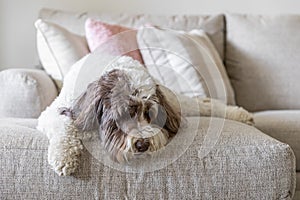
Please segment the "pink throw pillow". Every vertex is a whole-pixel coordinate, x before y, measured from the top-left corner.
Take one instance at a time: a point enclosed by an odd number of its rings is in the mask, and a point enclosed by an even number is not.
[[[88,18],[85,23],[85,29],[87,42],[91,52],[95,50],[104,43],[107,48],[108,53],[115,55],[127,55],[140,62],[143,63],[143,59],[139,50],[136,38],[137,31],[129,28],[117,25],[108,24],[94,19]],[[111,37],[114,36],[116,37]]]

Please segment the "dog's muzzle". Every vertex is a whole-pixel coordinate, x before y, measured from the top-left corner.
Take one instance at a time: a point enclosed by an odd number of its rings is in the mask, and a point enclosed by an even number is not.
[[[149,125],[139,128],[133,128],[128,134],[128,143],[127,141],[129,151],[134,154],[140,156],[141,154],[154,152],[160,149],[166,145],[168,141],[168,133],[164,131],[165,130],[155,125]]]

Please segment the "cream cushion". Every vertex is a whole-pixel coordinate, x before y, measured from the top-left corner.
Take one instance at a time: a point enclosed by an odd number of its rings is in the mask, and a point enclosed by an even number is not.
[[[221,59],[212,43],[203,30],[193,30],[189,32],[176,31],[152,27],[138,30],[137,38],[140,50],[142,54],[144,62],[152,76],[156,78],[159,83],[167,87],[180,94],[192,97],[197,96],[207,97],[208,96],[228,102],[230,104],[235,104],[233,90]]]
[[[299,84],[300,70],[300,15],[289,15],[267,16],[256,15],[226,14],[227,30],[226,65],[228,74],[231,79],[232,85],[235,91],[236,100],[237,104],[251,111],[291,109],[300,109],[300,82]]]
[[[64,28],[56,24],[39,19],[35,22],[35,26],[37,30],[37,45],[39,57],[42,64],[47,73],[55,80],[59,87],[61,87],[61,82],[63,81],[64,77],[69,70],[72,65],[81,58],[89,52],[88,46],[85,37],[75,34],[70,32]]]

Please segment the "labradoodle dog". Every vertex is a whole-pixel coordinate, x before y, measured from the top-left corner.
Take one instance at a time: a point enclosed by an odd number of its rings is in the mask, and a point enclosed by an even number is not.
[[[79,157],[83,149],[82,140],[86,137],[91,137],[91,135],[98,135],[104,148],[113,160],[119,163],[124,163],[129,162],[137,156],[142,154],[154,152],[166,146],[170,140],[174,137],[180,128],[185,111],[185,106],[180,104],[180,99],[169,90],[158,84],[155,81],[149,74],[144,66],[128,58],[124,58],[108,68],[99,79],[89,84],[86,90],[77,98],[74,101],[66,95],[67,91],[62,91],[62,94],[55,101],[40,117],[39,122],[38,129],[46,133],[50,141],[48,153],[48,161],[58,175],[69,175],[75,172],[78,167],[80,161]],[[192,99],[199,105],[199,109],[193,109],[193,115],[197,115],[222,117],[247,123],[252,124],[253,120],[252,115],[242,108],[231,106],[227,106],[219,101],[207,98],[203,99],[197,98]],[[212,112],[212,107],[217,110]]]

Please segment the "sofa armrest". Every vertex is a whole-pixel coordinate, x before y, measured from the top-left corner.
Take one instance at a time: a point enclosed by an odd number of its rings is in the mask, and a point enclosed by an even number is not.
[[[32,118],[37,118],[40,114],[54,99],[57,96],[58,92],[53,82],[47,74],[43,70],[31,69],[9,69],[0,72],[0,97],[1,101],[0,106],[0,117],[9,117]]]

